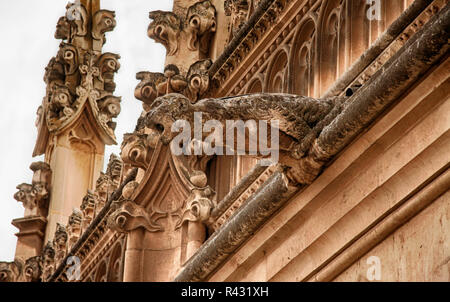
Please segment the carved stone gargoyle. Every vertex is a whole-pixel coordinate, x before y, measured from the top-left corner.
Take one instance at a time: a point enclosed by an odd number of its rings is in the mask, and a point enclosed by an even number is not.
[[[33,172],[32,184],[28,184],[24,183],[17,186],[18,192],[13,196],[16,200],[22,203],[25,209],[25,217],[32,216],[40,216],[45,217],[48,208],[51,174],[50,166],[46,163],[42,162],[38,162],[31,164],[30,168]]]
[[[208,52],[209,42],[212,33],[216,32],[216,9],[210,0],[206,0],[195,3],[187,9],[186,16],[181,16],[172,12],[156,11],[150,12],[149,16],[152,21],[148,28],[148,36],[166,47],[167,52],[167,56],[173,56],[183,47],[190,51],[199,51],[205,54]]]
[[[194,186],[191,190],[191,194],[186,201],[187,205],[180,221],[176,228],[180,227],[185,221],[202,222],[204,223],[207,222],[215,205],[212,199],[214,197],[215,193],[210,186],[207,185],[207,177],[205,173],[201,171],[196,171],[191,174],[190,181],[193,186]]]
[[[98,46],[93,48],[99,48],[95,50],[101,50],[101,48],[106,41],[105,37],[105,33],[108,32],[113,31],[116,25],[115,15],[115,11],[103,10],[99,10],[94,14],[92,22],[92,36],[94,40],[99,42]]]
[[[140,228],[142,228],[150,232],[162,231],[163,229],[160,225],[153,223],[152,214],[147,212],[148,211],[131,200],[132,196],[139,184],[138,182],[132,181],[125,185],[122,191],[122,196],[118,201],[114,202],[112,206],[115,210],[108,218],[107,224],[109,228],[119,232],[124,233]]]
[[[164,74],[160,73],[144,72],[139,72],[136,76],[137,79],[141,81],[135,89],[135,97],[144,103],[144,108],[146,111],[156,98],[171,93],[179,93],[184,95],[195,102],[207,91],[210,86],[210,77],[208,71],[212,64],[210,59],[198,61],[191,65],[186,75],[182,75],[177,67],[171,64],[166,66]]]
[[[60,263],[64,258],[65,257],[67,252],[68,234],[65,226],[61,224],[57,223],[57,227],[55,233],[53,241],[53,246],[55,250],[55,263]]]
[[[42,261],[41,256],[36,256],[30,258],[26,260],[24,268],[23,276],[25,282],[39,282],[41,278],[42,272]]]
[[[0,262],[0,282],[19,282],[22,275],[22,271],[24,266],[24,264],[20,259],[16,259],[12,262]]]
[[[55,268],[55,251],[53,247],[53,245],[51,241],[49,241],[44,248],[42,254],[42,281],[47,281],[51,276],[54,272]]]
[[[194,104],[184,96],[177,94],[169,94],[155,100],[146,116],[146,126],[159,133],[161,141],[165,144],[169,143],[180,133],[171,131],[173,124],[179,120],[187,121],[194,130],[194,113],[202,113],[202,123],[212,119],[221,123],[221,128],[214,131],[219,131],[223,138],[226,137],[227,120],[236,121],[265,121],[270,125],[278,123],[277,130],[279,137],[279,146],[271,146],[272,150],[279,152],[279,162],[291,169],[286,173],[294,184],[310,184],[320,172],[323,163],[316,162],[314,158],[309,158],[307,152],[321,131],[321,123],[335,107],[339,109],[343,101],[341,97],[334,97],[327,99],[321,99],[285,94],[257,94],[215,99],[204,99]],[[231,146],[222,146],[235,150],[238,143],[235,136]],[[214,132],[210,131],[202,134],[203,141]],[[265,145],[268,146],[269,137],[263,138],[259,136],[256,140],[266,140]],[[247,135],[245,146],[250,143]],[[264,157],[258,152],[256,157]]]

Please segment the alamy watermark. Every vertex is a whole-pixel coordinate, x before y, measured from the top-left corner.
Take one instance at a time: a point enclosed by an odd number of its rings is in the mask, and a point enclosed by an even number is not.
[[[81,262],[78,256],[72,256],[67,258],[66,264],[68,267],[67,272],[66,270],[66,275],[69,281],[79,281],[81,278]]]
[[[369,266],[369,267],[366,274],[367,280],[372,281],[380,281],[381,279],[381,261],[379,257],[375,256],[370,256],[366,261],[366,262]]]
[[[247,155],[265,158],[260,163],[267,166],[278,162],[279,156],[279,120],[273,120],[269,121],[259,120],[261,121],[249,120],[245,121],[239,120],[226,120],[224,124],[217,120],[208,120],[203,124],[203,116],[201,112],[195,112],[194,115],[194,130],[188,121],[184,120],[178,120],[172,125],[171,130],[174,133],[180,132],[172,141],[170,145],[171,150],[174,155],[178,156],[183,154],[188,156],[193,155]]]
[[[370,6],[366,13],[367,18],[371,21],[376,20],[381,20],[381,0],[366,0],[366,3]]]

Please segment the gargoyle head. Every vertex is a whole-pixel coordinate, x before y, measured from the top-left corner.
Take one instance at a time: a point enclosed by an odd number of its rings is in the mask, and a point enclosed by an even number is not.
[[[25,281],[28,282],[38,282],[40,279],[42,271],[42,267],[41,258],[40,256],[36,256],[26,260],[25,264],[24,273]]]
[[[23,205],[26,209],[30,209],[30,210],[36,207],[36,200],[33,194],[33,186],[30,184],[22,183],[16,187],[19,191],[14,194],[14,198],[18,201],[23,203]]]
[[[72,103],[72,96],[69,90],[66,86],[62,85],[54,85],[52,96],[50,102],[51,108],[55,111],[68,107],[70,107]]]
[[[86,9],[83,5],[78,2],[79,3],[69,3],[66,7],[67,11],[66,12],[66,18],[69,22],[73,24],[73,26],[75,29],[75,34],[78,36],[86,36],[86,35],[88,31],[88,13]]]
[[[135,97],[143,102],[148,105],[151,105],[154,100],[158,96],[157,85],[167,80],[164,74],[160,73],[144,72],[140,72],[136,74],[136,79],[141,81],[137,86],[135,90]]]
[[[54,246],[58,248],[65,248],[67,242],[68,236],[66,228],[64,225],[57,223],[57,227],[54,238],[53,243]]]
[[[186,30],[190,33],[190,37],[188,47],[191,50],[195,50],[199,47],[205,53],[205,42],[209,38],[207,34],[216,32],[216,10],[214,6],[209,0],[199,2],[189,7],[186,18]],[[204,40],[202,36],[206,37],[205,41]]]
[[[146,116],[146,126],[160,134],[160,139],[164,144],[168,144],[177,134],[176,132],[172,132],[172,125],[178,120],[182,120],[193,121],[193,112],[190,100],[184,96],[179,94],[170,94],[160,97],[155,100]]]
[[[69,217],[68,223],[70,227],[77,227],[81,225],[82,219],[82,213],[80,210],[76,209],[74,209],[72,213]]]
[[[63,64],[64,66],[64,71],[66,76],[71,75],[72,75],[78,71],[78,53],[76,48],[72,45],[67,43],[61,42],[59,50],[57,56],[57,60]]]
[[[54,35],[55,38],[57,39],[68,40],[70,37],[70,32],[71,32],[70,28],[71,26],[69,22],[65,16],[59,18],[58,22],[56,26],[56,31]]]
[[[93,24],[92,35],[94,39],[99,40],[103,40],[103,45],[105,42],[105,33],[111,31],[116,27],[115,13],[114,11],[104,10],[98,10],[93,17]]]
[[[148,36],[158,42],[164,45],[167,51],[167,55],[172,56],[177,52],[178,48],[178,37],[180,33],[181,29],[181,20],[177,15],[172,12],[157,11],[149,12],[149,17],[153,21],[149,24],[148,31]]]

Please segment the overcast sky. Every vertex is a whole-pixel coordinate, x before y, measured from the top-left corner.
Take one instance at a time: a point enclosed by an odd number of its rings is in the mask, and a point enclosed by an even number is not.
[[[0,89],[1,93],[0,110],[0,255],[0,261],[13,261],[17,237],[13,235],[19,230],[11,225],[12,219],[23,217],[24,211],[23,206],[13,198],[18,184],[31,182],[32,174],[29,167],[32,162],[43,160],[43,157],[31,157],[38,131],[35,127],[36,111],[45,93],[45,84],[43,80],[44,70],[50,58],[56,55],[60,41],[53,38],[58,18],[65,14],[66,0],[48,0],[42,1],[20,0],[8,1],[0,0]],[[120,145],[106,148],[105,162],[111,152],[119,154],[121,141],[124,133],[133,131],[142,108],[140,102],[134,98],[134,89],[138,83],[134,75],[140,71],[162,72],[164,63],[165,53],[164,47],[150,39],[146,34],[149,22],[148,13],[154,10],[172,10],[172,0],[101,0],[102,8],[116,11],[117,26],[113,32],[107,33],[107,41],[102,51],[121,54],[121,68],[115,78],[117,86],[115,95],[122,96],[122,111],[117,120],[116,135]]]

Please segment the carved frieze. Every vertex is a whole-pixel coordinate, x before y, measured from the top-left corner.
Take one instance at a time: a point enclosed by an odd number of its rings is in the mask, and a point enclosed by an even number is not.
[[[233,38],[248,18],[250,6],[250,0],[225,0],[224,4],[225,14],[231,17],[229,29],[229,41]]]

